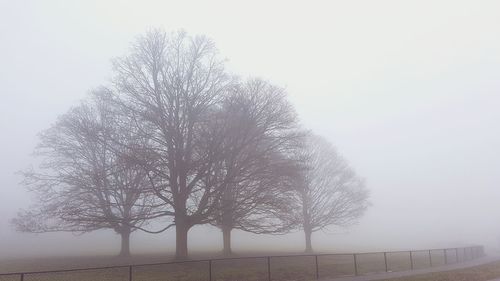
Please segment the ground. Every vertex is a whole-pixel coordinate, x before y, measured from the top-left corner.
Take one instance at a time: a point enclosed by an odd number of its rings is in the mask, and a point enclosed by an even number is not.
[[[61,273],[31,274],[25,275],[24,281],[76,281],[119,281],[128,280],[129,272],[128,264],[134,264],[132,271],[132,280],[149,281],[200,281],[209,280],[209,261],[192,261],[180,264],[168,264],[137,266],[137,264],[163,263],[172,261],[172,256],[164,255],[135,255],[130,258],[118,258],[110,256],[78,257],[4,260],[0,261],[0,273],[53,270],[90,267],[123,266],[108,269],[77,271]],[[251,252],[238,254],[239,259],[231,260],[212,260],[211,265],[212,281],[259,281],[268,279],[268,260],[265,256],[286,255],[291,253],[264,253]],[[271,277],[273,281],[303,281],[316,279],[316,256],[289,256],[287,257],[272,257],[270,261]],[[352,254],[328,254],[317,257],[319,279],[329,279],[354,274],[354,258]],[[383,253],[357,254],[357,273],[364,274],[386,271]],[[411,268],[409,251],[408,252],[387,253],[387,271],[404,271]],[[448,251],[446,258],[442,250],[431,251],[433,266],[444,265],[446,260],[451,264],[468,258],[462,252]],[[418,251],[413,253],[412,257],[414,269],[429,267],[429,251]],[[222,256],[213,253],[197,253],[192,256],[193,259],[219,258]],[[0,276],[0,281],[20,280],[19,276]],[[400,279],[403,280],[429,280],[425,279]],[[264,256],[259,258],[252,258],[248,256]]]

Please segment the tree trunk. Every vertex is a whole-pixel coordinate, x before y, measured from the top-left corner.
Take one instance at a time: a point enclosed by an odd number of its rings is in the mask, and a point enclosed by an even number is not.
[[[223,239],[223,255],[224,255],[228,256],[232,254],[231,245],[231,234],[232,228],[228,227],[222,227]]]
[[[188,255],[188,237],[187,237],[190,226],[189,228],[185,223],[181,222],[177,222],[176,225],[176,259],[178,259],[182,260],[187,259]]]
[[[312,228],[311,223],[311,218],[309,210],[309,197],[307,194],[306,189],[303,189],[301,194],[302,206],[302,216],[303,220],[302,225],[305,235],[305,245],[306,243],[305,252],[309,253],[313,252],[312,248],[312,244],[311,239],[313,226]]]
[[[305,237],[305,241],[306,245],[305,252],[309,253],[313,252],[312,245],[311,237],[312,235],[312,231],[309,229],[304,229]]]
[[[130,255],[130,236],[131,232],[125,230],[120,233],[121,237],[121,247],[120,256],[125,257],[131,256]]]

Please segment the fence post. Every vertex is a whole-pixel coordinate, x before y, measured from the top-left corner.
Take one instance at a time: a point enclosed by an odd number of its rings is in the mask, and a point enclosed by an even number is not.
[[[318,260],[318,255],[315,255],[315,259],[316,273],[316,278],[318,281],[319,277],[319,273]]]
[[[356,254],[353,254],[354,262],[354,263],[355,276],[359,275],[358,274],[357,259]]]
[[[458,250],[458,248],[455,248],[456,259],[456,263],[459,263]]]
[[[443,249],[444,255],[445,265],[449,264],[448,263],[447,254],[447,249]]]
[[[432,267],[432,261],[431,250],[428,251],[429,259],[430,267]]]
[[[129,275],[128,280],[131,281],[132,281],[132,265],[129,265]]]
[[[388,272],[387,255],[386,257],[386,254],[388,253],[384,252],[384,257],[385,267],[385,271]]]
[[[410,251],[410,269],[413,270],[414,269],[413,258],[412,251]]]
[[[268,274],[268,281],[271,281],[271,265],[270,261],[271,257],[269,255],[267,258]]]
[[[468,260],[466,258],[466,248],[463,248],[463,257],[464,261]]]
[[[212,260],[209,260],[209,281],[212,281]]]
[[[24,281],[24,273],[22,273],[21,272],[20,281]]]

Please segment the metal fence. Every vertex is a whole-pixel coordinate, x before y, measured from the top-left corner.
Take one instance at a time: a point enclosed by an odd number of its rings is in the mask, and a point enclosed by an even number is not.
[[[474,246],[472,247],[401,251],[358,253],[318,254],[223,258],[199,260],[178,261],[150,264],[142,264],[47,271],[4,273],[0,275],[0,281],[135,281],[222,281],[247,280],[251,281],[310,280],[377,273],[411,270],[468,261],[484,256],[484,246]]]

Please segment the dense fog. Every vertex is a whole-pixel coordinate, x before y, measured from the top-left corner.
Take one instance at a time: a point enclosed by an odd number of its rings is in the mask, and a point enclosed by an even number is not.
[[[110,231],[97,231],[81,235],[66,233],[31,234],[16,232],[9,222],[20,209],[30,206],[32,197],[20,183],[21,177],[16,172],[37,164],[32,152],[39,140],[37,134],[55,122],[57,117],[86,97],[90,90],[109,82],[111,74],[111,59],[125,54],[136,37],[151,28],[161,27],[168,32],[182,29],[192,34],[205,34],[213,40],[231,71],[244,77],[258,76],[286,89],[302,123],[331,142],[365,180],[371,195],[371,205],[356,225],[314,233],[313,248],[320,252],[341,252],[448,247],[482,244],[495,251],[500,245],[500,188],[500,148],[500,31],[500,2],[492,1],[291,1],[171,1],[0,1],[0,8],[0,208],[0,258],[35,256],[114,254],[119,250],[119,237]],[[303,233],[299,231],[284,235],[258,235],[235,231],[233,241],[234,251],[303,251]],[[132,253],[171,253],[175,247],[175,232],[171,229],[161,234],[133,233],[131,240]],[[189,250],[219,251],[223,245],[219,229],[204,224],[189,231]]]

